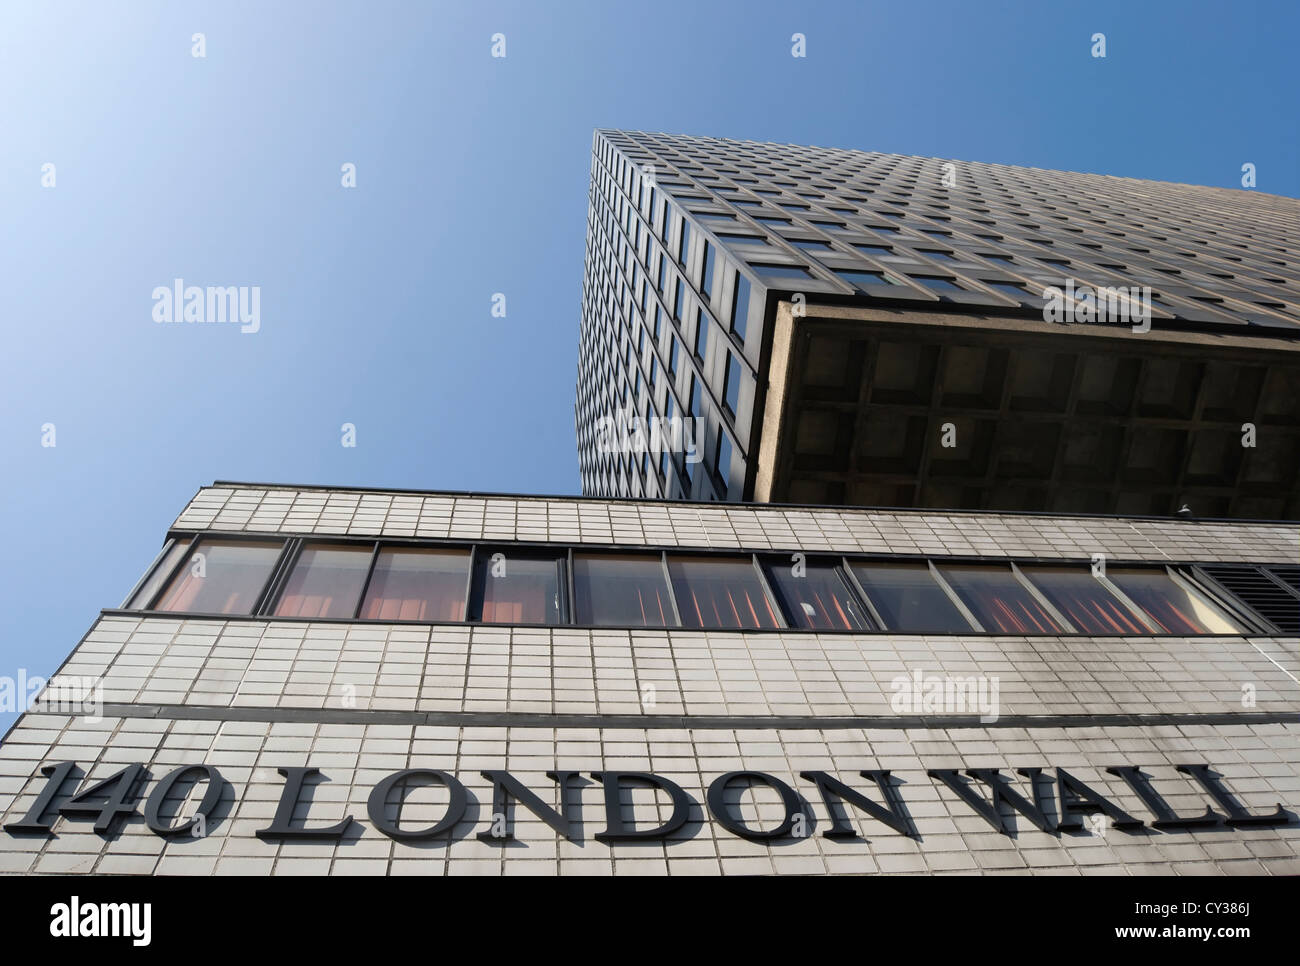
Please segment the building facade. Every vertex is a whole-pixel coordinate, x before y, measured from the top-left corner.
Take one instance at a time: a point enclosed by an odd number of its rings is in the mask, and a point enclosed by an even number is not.
[[[898,155],[625,131],[595,132],[575,416],[583,491],[586,495],[1161,515],[1187,507],[1199,517],[1300,519],[1300,201],[1262,193]],[[694,420],[684,434],[672,420]]]
[[[1170,873],[1300,873],[1300,536],[1286,523],[503,496],[220,483],[201,489],[177,517],[157,558],[120,608],[103,611],[43,695],[0,742],[0,870],[10,873],[267,874]]]
[[[865,873],[1298,874],[1300,863],[1300,527],[1300,354],[1295,201],[1243,192],[845,151],[603,131],[595,135],[575,421],[584,498],[219,483],[201,489],[173,522],[158,556],[119,608],[105,610],[0,746],[0,873],[328,875]]]

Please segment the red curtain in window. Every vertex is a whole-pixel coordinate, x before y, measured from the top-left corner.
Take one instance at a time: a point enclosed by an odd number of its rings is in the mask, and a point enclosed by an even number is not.
[[[373,578],[361,616],[366,619],[459,622],[464,620],[465,575],[389,570],[382,574],[377,569]]]
[[[517,579],[490,581],[491,600],[485,595],[482,612],[482,621],[492,623],[545,623],[547,619],[549,584],[544,580],[532,581]]]

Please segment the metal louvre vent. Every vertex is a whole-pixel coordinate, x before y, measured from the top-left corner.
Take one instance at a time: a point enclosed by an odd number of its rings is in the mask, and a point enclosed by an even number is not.
[[[1274,577],[1290,587],[1296,594],[1300,596],[1300,566],[1272,566],[1263,568]]]
[[[1300,581],[1300,567],[1281,567],[1267,568],[1275,572],[1293,571],[1286,580],[1280,573],[1276,580],[1263,568],[1250,566],[1203,565],[1199,568],[1230,593],[1285,634],[1300,634],[1300,597],[1288,590],[1284,583],[1294,586]]]

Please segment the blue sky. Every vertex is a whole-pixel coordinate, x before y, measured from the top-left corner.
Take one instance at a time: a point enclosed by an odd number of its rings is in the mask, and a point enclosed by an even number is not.
[[[1292,46],[1300,21],[1296,3],[585,3],[132,3],[7,2],[0,10],[0,187],[3,335],[0,363],[0,522],[9,547],[0,588],[0,676],[52,673],[104,606],[116,606],[158,549],[166,527],[199,486],[220,479],[573,494],[578,486],[572,410],[592,129],[617,127],[895,152],[1238,187],[1242,163],[1256,164],[1260,191],[1300,196],[1299,89]],[[261,329],[154,324],[152,291],[179,276],[194,285],[261,286]],[[1090,57],[1092,33],[1106,33],[1107,58]],[[789,56],[793,32],[807,36],[807,57]],[[357,188],[342,188],[340,166],[356,164]],[[357,426],[357,447],[339,445],[343,422]],[[506,58],[490,57],[491,35],[506,34]],[[507,295],[507,318],[491,317],[494,292]],[[204,33],[206,57],[192,57],[192,34]],[[41,446],[44,423],[54,423],[56,446]],[[44,164],[55,164],[55,186],[41,186]]]

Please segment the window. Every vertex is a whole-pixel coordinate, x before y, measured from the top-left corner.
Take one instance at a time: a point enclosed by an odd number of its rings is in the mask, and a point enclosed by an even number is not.
[[[1003,294],[1019,299],[1023,299],[1029,294],[1021,286],[1011,283],[985,280],[983,284]]]
[[[674,319],[680,323],[682,316],[684,291],[683,281],[679,278],[676,285],[674,308]]]
[[[668,364],[669,372],[673,374],[677,372],[679,349],[680,344],[678,339],[674,336],[671,340],[670,352]]]
[[[883,273],[866,270],[860,271],[838,270],[834,274],[841,279],[860,288],[870,285],[876,285],[899,284],[895,279]]]
[[[678,257],[679,262],[685,267],[689,249],[689,237],[690,231],[689,224],[683,217],[682,222],[681,236],[679,244]]]
[[[140,586],[126,606],[131,609],[146,609],[159,589],[185,555],[193,539],[187,535],[175,539],[164,556],[153,569],[149,576]]]
[[[924,249],[917,249],[918,254],[929,257],[933,259],[950,261],[955,260],[953,254],[947,251]]]
[[[767,246],[768,242],[763,238],[757,236],[737,234],[718,233],[717,237],[724,244],[750,245],[757,246]]]
[[[432,621],[464,621],[469,565],[469,551],[454,549],[392,548],[380,550],[359,616],[366,619]]]
[[[862,252],[871,255],[893,255],[894,251],[891,247],[866,244],[858,244],[853,247]]]
[[[1242,630],[1208,600],[1173,579],[1164,570],[1144,569],[1109,570],[1106,577],[1147,614],[1161,632],[1175,634],[1239,634]]]
[[[692,628],[771,629],[781,625],[750,557],[688,557],[668,556],[668,566],[683,625]]]
[[[576,622],[581,625],[664,627],[677,625],[660,556],[635,555],[575,554],[573,560],[574,609]]]
[[[161,611],[248,615],[252,613],[283,548],[283,542],[224,541],[202,539],[185,561],[154,608]]]
[[[1022,572],[1078,631],[1105,634],[1141,634],[1150,632],[1146,625],[1140,620],[1094,576],[1089,566],[1067,567],[1022,567]]]
[[[731,322],[731,330],[744,342],[749,312],[751,290],[749,280],[738,269],[734,286]]]
[[[799,239],[786,239],[792,245],[803,250],[829,250],[830,246],[827,242],[815,240]]]
[[[706,317],[701,309],[697,309],[697,320],[693,350],[696,358],[702,362],[704,360],[707,347],[707,321]]]
[[[805,269],[795,266],[764,264],[756,264],[751,267],[761,275],[774,278],[797,279],[806,279],[812,276]]]
[[[480,550],[477,555],[473,600],[475,605],[472,619],[488,623],[511,623],[558,624],[563,620],[560,592],[560,560],[554,556],[531,555],[524,552]]]
[[[948,565],[939,570],[986,631],[1009,633],[1056,633],[1066,630],[1031,593],[1008,566]]]
[[[716,257],[715,247],[705,241],[703,245],[703,271],[702,294],[706,301],[711,301]]]
[[[373,551],[369,548],[307,544],[301,552],[274,612],[278,617],[353,618],[370,566]]]
[[[887,629],[906,632],[945,633],[971,630],[971,625],[942,588],[935,581],[928,566],[923,563],[862,563],[853,566],[853,571]]]
[[[789,559],[767,561],[764,568],[770,584],[777,593],[787,623],[792,627],[816,630],[870,630],[872,625],[843,579],[837,566],[830,563],[801,562],[797,565]]]
[[[722,496],[725,497],[729,489],[731,466],[733,448],[730,438],[725,430],[719,425],[714,464],[715,478]]]
[[[941,291],[963,291],[963,289],[950,279],[946,278],[927,276],[912,276],[913,280],[921,283],[932,290]]]
[[[727,356],[724,386],[724,407],[733,418],[737,412],[741,365],[733,354],[728,352]]]

